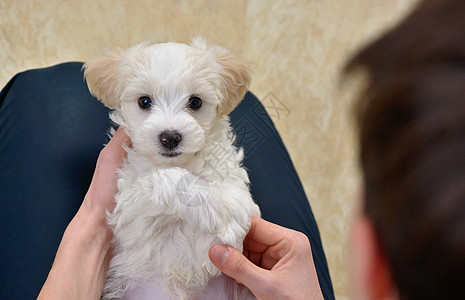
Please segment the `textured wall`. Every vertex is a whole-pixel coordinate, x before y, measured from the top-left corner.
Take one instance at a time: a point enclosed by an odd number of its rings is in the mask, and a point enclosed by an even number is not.
[[[356,91],[356,85],[340,88],[338,75],[347,56],[365,42],[392,24],[408,11],[417,0],[350,0],[254,1],[250,0],[224,1],[205,0],[195,1],[170,0],[158,1],[85,0],[79,1],[49,0],[0,0],[0,82],[2,86],[18,71],[69,61],[85,61],[107,48],[118,46],[125,47],[145,40],[187,42],[191,36],[202,34],[211,42],[238,49],[255,64],[255,73],[251,90],[268,108],[296,166],[319,224],[331,272],[337,298],[346,300],[348,292],[346,276],[346,244],[351,212],[358,184],[357,165],[355,159],[354,132],[350,117],[350,100]],[[273,101],[282,111],[272,108]]]

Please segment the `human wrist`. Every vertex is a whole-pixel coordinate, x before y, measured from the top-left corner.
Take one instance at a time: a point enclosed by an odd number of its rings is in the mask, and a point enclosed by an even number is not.
[[[109,243],[112,237],[112,233],[107,221],[107,212],[105,208],[97,205],[90,205],[90,202],[85,199],[77,213],[69,225],[65,233],[69,232],[73,237],[75,234],[80,235],[83,240],[92,243],[97,246],[103,244]]]
[[[112,232],[106,220],[106,211],[102,209],[85,205],[85,200],[80,208],[66,229],[60,247],[65,246],[63,248],[65,256],[74,261],[82,261],[93,262],[85,268],[90,269],[99,268],[105,257],[110,250],[112,236]]]
[[[56,255],[55,260],[48,277],[39,295],[39,299],[100,299],[108,268],[109,259],[111,256],[111,246],[112,232],[106,221],[106,215],[105,210],[87,206],[83,204],[75,216],[66,229]]]

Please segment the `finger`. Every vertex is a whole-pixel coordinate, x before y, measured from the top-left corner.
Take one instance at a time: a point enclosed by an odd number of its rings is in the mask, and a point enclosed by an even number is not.
[[[248,287],[253,292],[263,286],[263,283],[267,281],[269,277],[269,271],[262,269],[254,264],[238,251],[232,247],[225,245],[216,244],[211,247],[209,252],[209,256],[214,265],[225,274]]]
[[[128,144],[130,143],[130,139],[129,138],[126,134],[123,127],[119,127],[115,134],[111,139],[107,146],[121,148],[123,144],[129,145]]]
[[[289,233],[294,231],[293,230],[274,224],[257,217],[253,217],[250,230],[246,237],[250,246],[252,246],[252,240],[255,246],[260,247],[260,244],[268,246],[273,245],[280,243],[284,239],[286,239]]]
[[[120,127],[112,138],[106,146],[102,150],[99,156],[99,159],[97,163],[97,169],[96,171],[100,169],[100,165],[104,165],[106,170],[113,172],[115,168],[119,168],[123,160],[126,156],[125,145],[130,145],[130,138],[125,134],[124,128]]]
[[[249,252],[248,259],[256,265],[262,267],[263,267],[261,263],[262,258],[262,254],[261,253],[253,252]]]
[[[281,258],[282,257],[276,257],[272,256],[271,251],[260,252],[256,252],[245,250],[244,255],[246,258],[256,265],[262,268],[267,270],[271,270]]]
[[[243,251],[243,255],[247,258],[249,258],[249,251],[245,249]]]
[[[258,253],[262,253],[267,250],[270,246],[271,245],[266,245],[256,241],[257,240],[251,239],[255,237],[246,237],[244,240],[243,245],[244,249],[250,251],[256,252]]]

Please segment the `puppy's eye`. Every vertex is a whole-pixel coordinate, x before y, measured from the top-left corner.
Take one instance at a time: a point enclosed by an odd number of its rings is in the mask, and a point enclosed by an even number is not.
[[[152,107],[152,101],[149,97],[143,96],[145,97],[140,97],[138,101],[139,106],[143,109],[148,109]]]
[[[187,104],[188,108],[189,108],[193,110],[198,110],[202,105],[202,101],[199,97],[193,96],[189,98],[188,105]]]

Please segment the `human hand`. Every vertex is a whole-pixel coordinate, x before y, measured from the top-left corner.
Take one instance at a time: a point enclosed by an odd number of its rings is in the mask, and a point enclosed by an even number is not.
[[[107,145],[102,149],[98,158],[92,181],[84,200],[83,204],[97,210],[112,211],[115,205],[114,196],[117,191],[116,185],[118,176],[117,171],[121,166],[126,155],[123,145],[128,145],[130,142],[129,137],[125,134],[124,129],[120,127]]]
[[[209,252],[210,259],[222,272],[248,287],[258,299],[323,299],[312,256],[311,247],[308,239],[303,233],[282,227],[254,216],[250,230],[244,241],[244,249],[243,254],[231,246],[217,244],[212,246]]]
[[[111,254],[111,245],[112,233],[106,221],[106,212],[114,209],[114,194],[116,193],[117,171],[121,166],[126,153],[122,145],[129,143],[129,139],[121,127],[111,140],[100,153],[92,181],[81,207],[66,229],[55,258],[52,268],[40,293],[38,299],[100,299],[105,281]]]

